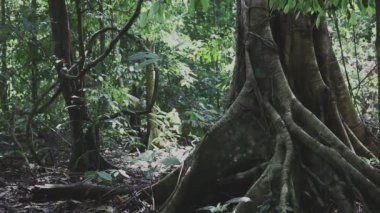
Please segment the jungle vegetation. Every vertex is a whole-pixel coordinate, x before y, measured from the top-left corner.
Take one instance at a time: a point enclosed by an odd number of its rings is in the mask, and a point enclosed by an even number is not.
[[[0,209],[12,212],[47,209],[55,211],[154,212],[172,213],[195,212],[377,212],[380,207],[380,164],[379,121],[380,1],[366,0],[235,0],[44,0],[12,1],[0,0],[0,170]],[[49,208],[34,204],[49,202]]]

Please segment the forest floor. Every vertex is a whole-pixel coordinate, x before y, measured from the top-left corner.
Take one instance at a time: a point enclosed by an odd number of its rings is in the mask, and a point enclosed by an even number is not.
[[[50,153],[48,155],[51,166],[39,166],[31,162],[25,162],[25,159],[20,155],[12,155],[0,158],[0,212],[110,212],[155,212],[154,202],[138,200],[135,195],[140,190],[153,184],[176,167],[178,167],[192,149],[192,147],[177,147],[175,148],[150,150],[144,153],[128,153],[128,151],[121,149],[104,150],[103,152],[106,158],[119,168],[118,169],[102,171],[89,171],[83,174],[70,173],[67,168],[69,156],[68,152]],[[51,184],[70,184],[79,182],[103,185],[114,187],[125,186],[129,188],[132,193],[121,196],[117,196],[105,202],[101,202],[92,200],[63,200],[44,202],[34,202],[33,197],[33,191],[36,186]]]

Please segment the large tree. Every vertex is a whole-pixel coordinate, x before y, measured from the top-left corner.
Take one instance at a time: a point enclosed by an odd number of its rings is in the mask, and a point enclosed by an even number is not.
[[[65,0],[49,0],[49,9],[51,20],[52,36],[54,44],[54,53],[57,60],[56,67],[59,85],[59,89],[56,94],[62,93],[68,111],[73,139],[71,156],[69,166],[72,171],[100,170],[112,167],[99,153],[99,143],[100,137],[99,130],[91,124],[88,108],[85,99],[84,87],[85,89],[85,78],[86,74],[104,60],[111,52],[121,38],[129,31],[139,15],[143,1],[140,0],[136,2],[136,8],[130,19],[120,30],[115,28],[103,28],[91,35],[87,45],[85,45],[83,30],[81,1],[77,0],[75,3],[77,18],[77,29],[79,48],[79,59],[75,60],[75,51],[72,44],[71,31]],[[106,48],[102,46],[103,52],[92,60],[88,60],[94,40],[107,31],[118,31],[116,35],[111,41]]]
[[[204,139],[182,166],[153,187],[156,203],[162,203],[161,211],[166,213],[191,212],[198,208],[235,197],[245,196],[250,198],[249,202],[238,203],[235,212],[255,212],[264,207],[269,211],[287,212],[291,209],[295,212],[328,212],[332,208],[336,208],[343,212],[355,212],[356,205],[360,205],[368,211],[377,212],[380,206],[380,171],[366,162],[363,158],[376,159],[380,154],[377,142],[366,129],[356,111],[333,50],[326,23],[323,19],[318,27],[315,27],[316,17],[306,14],[285,14],[269,11],[267,0],[237,0],[237,50],[236,65],[227,104],[228,109],[223,117],[209,130]]]

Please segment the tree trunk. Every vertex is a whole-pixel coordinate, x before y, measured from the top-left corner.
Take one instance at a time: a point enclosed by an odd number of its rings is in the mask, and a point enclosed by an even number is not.
[[[380,171],[369,164],[361,157],[374,158],[379,155],[379,147],[376,141],[365,128],[356,112],[333,51],[325,21],[318,28],[314,27],[314,17],[307,15],[301,15],[297,18],[292,14],[269,13],[266,0],[238,0],[238,14],[237,63],[229,97],[228,109],[222,119],[209,130],[204,139],[196,148],[190,157],[179,170],[155,185],[152,189],[157,198],[155,203],[162,203],[161,213],[191,212],[200,207],[211,205],[236,197],[246,196],[250,198],[250,202],[241,202],[235,208],[235,212],[240,213],[261,211],[276,212],[286,212],[291,210],[295,212],[331,212],[335,209],[345,212],[355,212],[357,202],[368,212],[377,212],[380,206]]]
[[[103,29],[105,27],[104,20],[104,11],[103,4],[104,4],[103,0],[101,0],[100,2],[99,0],[98,17],[99,15],[98,21],[99,25],[99,29]],[[104,33],[99,36],[100,52],[99,50],[100,54],[104,52],[106,47],[105,43],[106,39],[105,35]],[[99,65],[100,69],[99,67],[100,72],[104,71],[105,70],[105,66],[103,62],[102,61]]]
[[[155,66],[153,64],[146,66],[146,72],[145,76],[146,80],[146,108],[147,110],[152,103],[153,101],[153,106],[154,106],[156,97],[154,96],[156,85],[155,86],[156,78],[155,80],[156,76]],[[146,138],[144,142],[145,148],[147,149],[151,149],[152,147],[152,141],[156,138],[158,137],[158,131],[155,119],[157,118],[151,113],[155,113],[155,109],[152,106],[151,112],[147,114],[147,131]],[[150,50],[150,51],[155,52],[155,46],[153,43],[148,41],[147,45]]]
[[[7,34],[3,33],[3,37],[1,39],[0,37],[1,53],[1,63],[0,84],[0,98],[1,108],[4,114],[8,109],[8,92],[7,94],[8,88],[8,81],[7,60]],[[0,5],[1,9],[0,20],[0,25],[5,26],[6,24],[6,13],[5,8],[6,10],[5,4],[5,0],[1,0]]]
[[[86,104],[83,90],[85,82],[83,77],[76,79],[69,79],[60,74],[65,68],[70,67],[73,57],[69,23],[66,8],[65,1],[57,0],[49,0],[49,8],[51,19],[53,40],[55,44],[54,52],[57,59],[56,68],[57,69],[60,83],[60,87],[68,110],[73,138],[72,153],[70,160],[69,167],[72,171],[100,170],[112,167],[107,161],[100,156],[99,151],[99,132],[94,129],[90,123],[89,114]]]
[[[37,39],[35,35],[35,31],[34,30],[30,33],[32,34],[28,41],[30,62],[31,72],[31,80],[30,78],[31,86],[31,104],[32,102],[34,107],[38,98],[39,81],[38,76],[38,60],[37,62],[38,52]],[[31,22],[33,25],[37,25],[37,6],[37,2],[36,0],[32,0],[31,3],[32,12],[28,18]]]
[[[378,0],[375,1],[376,13],[376,52],[377,60],[377,64],[378,88],[378,102],[377,106],[378,118],[378,122],[379,132],[380,130],[380,90],[380,65],[379,67],[380,61],[380,1]]]

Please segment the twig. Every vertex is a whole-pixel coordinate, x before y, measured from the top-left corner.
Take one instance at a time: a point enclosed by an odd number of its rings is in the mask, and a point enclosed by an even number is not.
[[[370,78],[369,77],[372,73],[373,71],[377,70],[377,68],[378,64],[376,64],[366,75],[363,79],[360,79],[362,80],[358,83],[361,84],[366,80],[368,79],[366,78]],[[358,87],[357,86],[353,88],[354,90]]]
[[[48,101],[37,109],[36,108],[35,114],[39,114],[44,112],[59,96],[61,94],[61,90],[59,89],[58,88],[52,97],[51,97],[49,101]]]
[[[120,30],[118,28],[114,27],[106,27],[96,31],[92,36],[91,34],[90,38],[87,43],[86,48],[86,56],[88,57],[92,52],[92,47],[95,42],[95,39],[97,39],[97,37],[107,32],[108,31],[113,31],[120,32]]]

